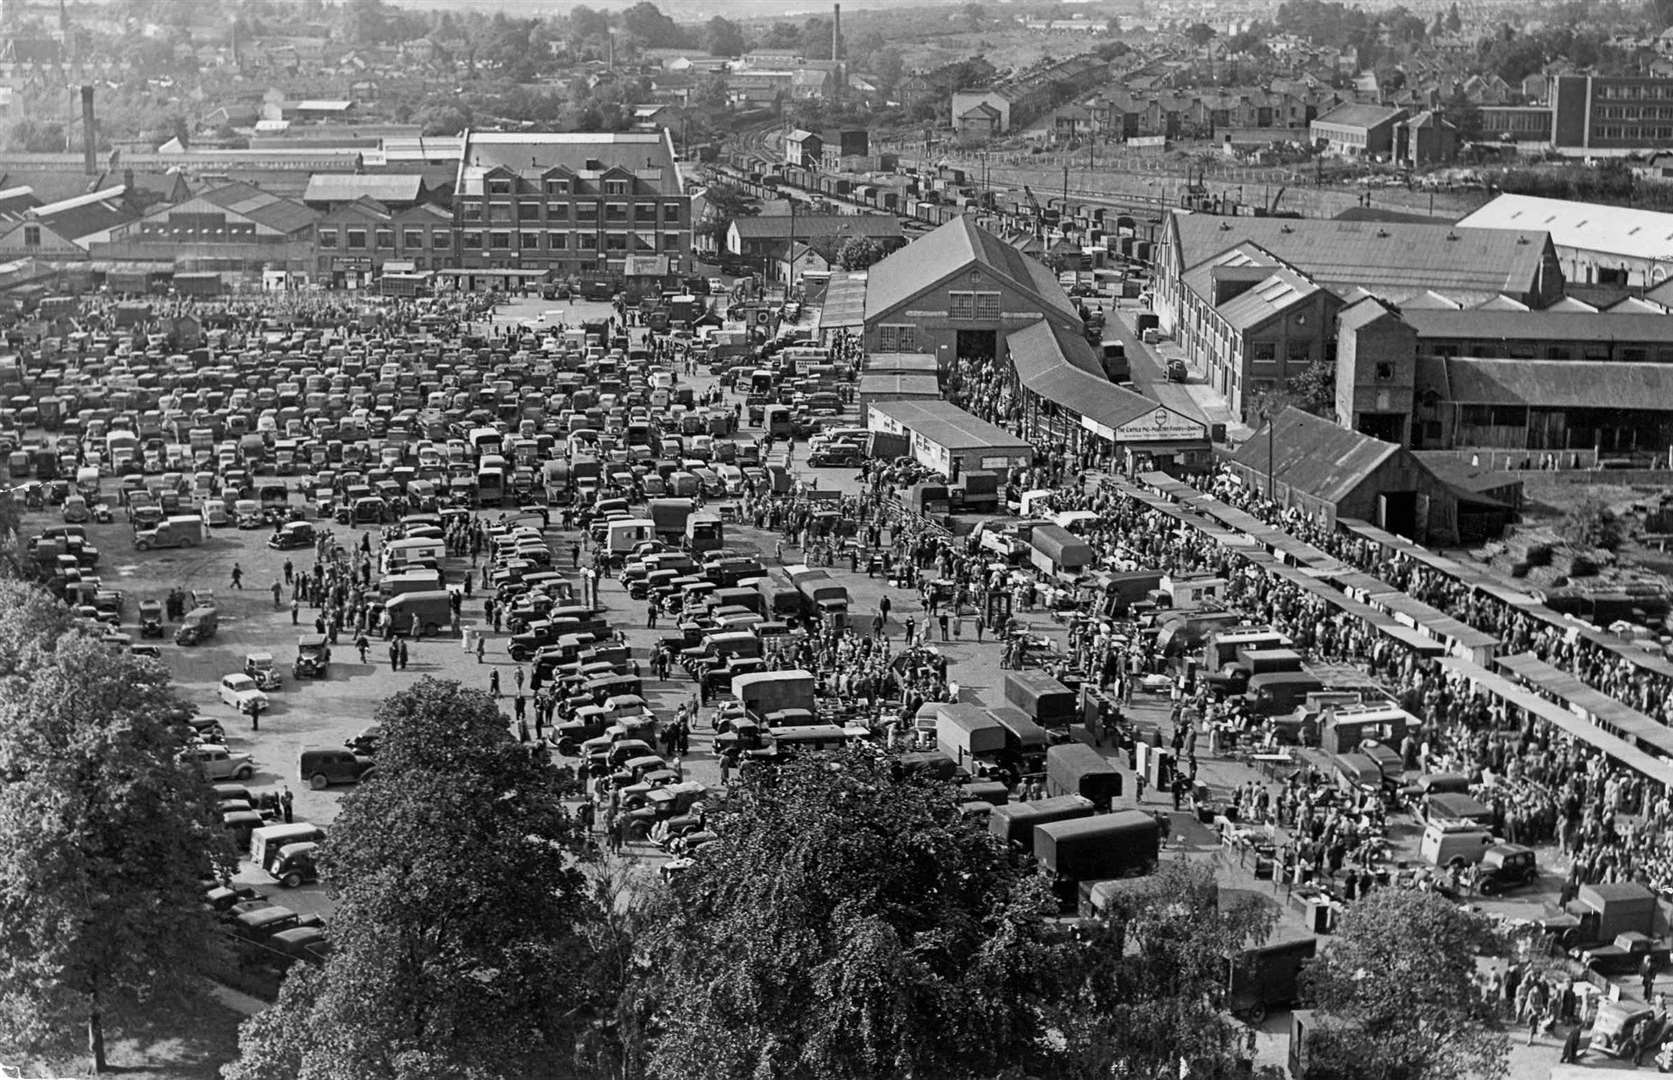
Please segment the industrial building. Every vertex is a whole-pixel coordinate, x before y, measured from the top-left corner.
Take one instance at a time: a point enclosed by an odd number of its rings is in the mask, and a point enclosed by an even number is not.
[[[466,271],[482,269],[518,272],[522,276],[560,276],[590,280],[622,281],[631,257],[660,256],[673,273],[689,269],[692,234],[690,199],[670,134],[666,129],[654,132],[590,133],[540,133],[466,132],[454,189],[455,268]]]
[[[968,216],[959,216],[873,265],[866,276],[863,327],[865,347],[872,352],[915,352],[932,354],[945,371],[955,358],[997,359],[1006,334],[1044,319],[1078,334],[1084,323],[1053,272],[978,225]]]
[[[1368,297],[1344,309],[1337,323],[1336,420],[1341,426],[1416,450],[1487,448],[1529,451],[1528,465],[1546,463],[1544,455],[1562,455],[1562,464],[1663,456],[1673,439],[1673,316],[1601,313],[1399,310]]]
[[[866,410],[868,429],[908,436],[912,456],[917,462],[954,480],[972,471],[983,470],[1002,474],[1014,467],[1025,467],[1033,461],[1034,450],[1026,440],[977,417],[946,401],[898,401],[873,403]]]
[[[1539,229],[1549,233],[1567,282],[1576,283],[1640,288],[1657,286],[1673,274],[1673,214],[1625,207],[1503,193],[1461,220],[1459,227],[1495,229]],[[1673,117],[1673,98],[1667,105]]]
[[[1450,544],[1499,535],[1512,512],[1504,503],[1448,482],[1405,447],[1343,428],[1295,408],[1288,408],[1244,443],[1226,463],[1242,483],[1269,495],[1281,505],[1308,513],[1333,528],[1339,518],[1361,519],[1421,543]]]
[[[939,380],[935,374],[919,374],[892,372],[868,372],[859,375],[857,390],[857,400],[862,412],[868,411],[870,404],[909,400],[939,400],[941,395]]]

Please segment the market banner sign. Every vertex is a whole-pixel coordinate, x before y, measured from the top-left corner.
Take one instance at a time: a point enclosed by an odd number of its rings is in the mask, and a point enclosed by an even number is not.
[[[1146,414],[1121,426],[1116,433],[1116,440],[1122,442],[1176,441],[1206,438],[1205,425],[1165,408],[1158,407]]]

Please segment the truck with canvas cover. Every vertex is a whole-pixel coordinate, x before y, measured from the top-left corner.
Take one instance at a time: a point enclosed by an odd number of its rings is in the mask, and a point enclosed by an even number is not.
[[[1162,829],[1155,816],[1140,810],[1123,811],[1049,823],[1035,826],[1034,852],[1037,862],[1055,877],[1053,891],[1066,910],[1074,910],[1079,896],[1079,882],[1142,876],[1153,872],[1157,863]]]
[[[694,502],[689,498],[660,498],[649,501],[649,510],[656,538],[678,546],[685,538],[687,522],[694,511]]]
[[[995,808],[988,820],[990,833],[1001,840],[1032,858],[1034,854],[1035,826],[1092,816],[1096,811],[1091,801],[1079,796],[1069,795],[1030,801],[1010,803]]]
[[[810,672],[799,669],[749,673],[735,677],[732,682],[732,693],[757,722],[764,724],[764,717],[771,713],[789,709],[800,709],[811,713],[816,712],[814,688],[816,679]]]
[[[1056,679],[1042,672],[1028,671],[1005,671],[1003,682],[1004,700],[1044,727],[1060,727],[1070,723],[1080,714],[1076,695]]]
[[[936,732],[938,748],[960,765],[970,768],[977,759],[992,760],[1005,750],[1005,728],[985,709],[975,704],[941,703],[936,707]]]
[[[1046,753],[1047,794],[1051,796],[1077,795],[1089,800],[1101,810],[1107,810],[1123,795],[1125,780],[1123,771],[1093,748],[1082,743],[1070,742],[1050,747]]]
[[[1055,577],[1073,579],[1087,571],[1095,563],[1091,546],[1062,527],[1054,524],[1047,524],[1035,528],[1030,537],[1030,561],[1037,570]]]

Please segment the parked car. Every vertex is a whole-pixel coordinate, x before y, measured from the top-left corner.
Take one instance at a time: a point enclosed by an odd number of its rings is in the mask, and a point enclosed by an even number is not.
[[[322,790],[334,784],[357,783],[366,777],[375,766],[372,758],[358,754],[346,749],[303,750],[300,757],[300,776],[313,790]]]
[[[252,679],[259,691],[278,690],[282,684],[282,678],[276,664],[273,654],[267,651],[246,653],[243,672]]]
[[[195,762],[209,781],[233,780],[244,781],[253,777],[255,771],[251,757],[246,754],[231,753],[226,746],[217,744],[202,744],[185,751],[187,760]]]

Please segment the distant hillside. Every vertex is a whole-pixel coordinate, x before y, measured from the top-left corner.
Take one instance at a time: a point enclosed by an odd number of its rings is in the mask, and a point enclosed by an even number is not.
[[[718,15],[736,20],[802,17],[830,12],[832,4],[811,0],[679,0],[678,4],[661,2],[658,6],[682,23],[700,22]],[[577,5],[575,0],[386,0],[394,6],[417,10],[472,10],[488,12],[500,11],[525,17],[537,15],[558,15]],[[888,9],[899,10],[905,7],[963,6],[968,0],[912,0],[904,5],[898,0],[840,0],[845,10]],[[618,11],[631,7],[636,0],[585,0],[585,5],[596,10]]]

